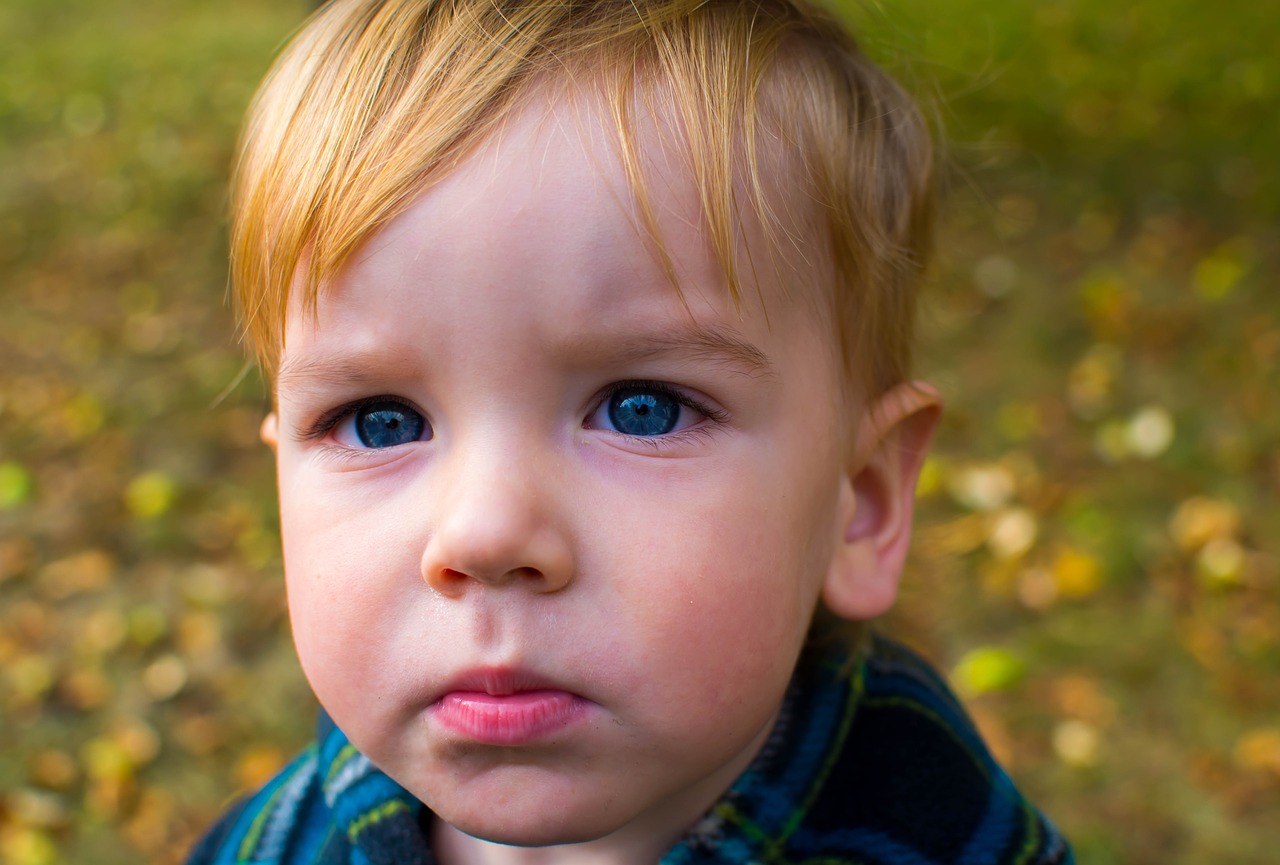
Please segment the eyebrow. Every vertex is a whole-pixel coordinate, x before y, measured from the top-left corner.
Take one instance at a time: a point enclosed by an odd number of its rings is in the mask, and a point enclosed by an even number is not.
[[[620,339],[611,336],[608,342],[593,338],[572,337],[559,346],[567,356],[590,357],[594,362],[605,361],[610,365],[628,365],[673,356],[719,364],[731,371],[751,378],[776,380],[778,371],[763,351],[722,326],[693,327],[673,332],[648,333]],[[282,389],[304,389],[327,386],[339,386],[384,380],[385,376],[377,371],[391,365],[403,368],[413,363],[401,353],[378,349],[305,357],[286,358],[278,371],[275,384],[277,398]]]
[[[777,379],[777,370],[764,352],[723,326],[713,325],[694,327],[679,331],[642,334],[630,339],[623,338],[619,344],[606,346],[591,342],[590,346],[612,362],[623,365],[651,360],[670,355],[685,356],[692,360],[714,362],[751,378]]]
[[[323,354],[318,356],[285,358],[277,374],[274,388],[277,398],[282,387],[303,389],[320,386],[338,386],[382,380],[383,376],[373,371],[389,365],[407,366],[410,362],[399,352],[375,349],[338,354]]]

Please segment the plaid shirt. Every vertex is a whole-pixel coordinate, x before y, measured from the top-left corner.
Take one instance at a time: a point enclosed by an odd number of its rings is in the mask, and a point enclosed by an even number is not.
[[[1018,792],[1005,772],[995,763],[966,714],[936,672],[903,646],[877,637],[865,659],[851,668],[842,654],[807,652],[799,665],[774,731],[750,767],[659,865],[801,865],[1072,865],[1071,848],[1048,820]],[[425,829],[430,815],[420,802],[377,769],[322,714],[316,742],[257,794],[239,803],[213,827],[193,852],[188,865],[267,865],[428,865],[435,862]]]

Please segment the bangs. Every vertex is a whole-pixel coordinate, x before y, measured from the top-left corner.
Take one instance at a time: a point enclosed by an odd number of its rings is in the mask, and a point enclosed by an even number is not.
[[[820,10],[787,0],[506,0],[336,0],[310,19],[281,54],[253,100],[242,135],[233,183],[231,257],[233,291],[244,335],[272,381],[283,349],[285,315],[292,304],[312,312],[320,294],[362,244],[462,161],[525,100],[558,90],[598,93],[612,122],[617,150],[664,268],[676,284],[647,196],[636,124],[657,116],[673,117],[672,150],[684,158],[700,199],[705,231],[735,302],[740,300],[753,261],[739,262],[734,253],[745,206],[764,227],[770,242],[831,263],[834,289],[830,302],[848,379],[864,394],[881,391],[908,377],[915,294],[929,245],[932,207],[932,157],[928,133],[911,100],[888,76],[864,58],[841,26]],[[779,210],[783,188],[814,206],[804,215]]]

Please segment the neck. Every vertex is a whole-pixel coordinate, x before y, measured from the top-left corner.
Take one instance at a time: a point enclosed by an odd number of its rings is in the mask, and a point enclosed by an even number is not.
[[[635,834],[622,832],[588,842],[544,847],[521,847],[499,844],[468,835],[437,818],[432,824],[431,841],[437,860],[442,865],[655,865],[676,839],[656,840],[652,837],[629,837]]]

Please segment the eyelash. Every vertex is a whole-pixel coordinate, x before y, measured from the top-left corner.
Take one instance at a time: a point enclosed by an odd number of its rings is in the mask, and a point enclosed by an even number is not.
[[[588,417],[595,413],[613,394],[630,389],[641,389],[663,394],[703,416],[717,426],[728,419],[727,413],[693,398],[681,390],[664,382],[649,380],[625,380],[612,383],[593,401]],[[421,413],[419,409],[406,399],[390,394],[380,394],[353,400],[327,412],[298,434],[299,441],[316,441],[326,436],[343,420],[366,406],[379,403],[394,402]],[[667,443],[686,440],[709,432],[706,426],[696,425],[662,436],[635,436],[615,431],[616,434],[659,450]],[[343,447],[343,451],[364,452],[359,449]]]
[[[708,436],[714,432],[714,428],[728,421],[728,413],[689,396],[686,392],[666,382],[650,380],[625,380],[612,383],[606,387],[592,404],[588,417],[595,414],[605,402],[618,392],[633,389],[647,390],[662,394],[705,417],[711,424],[697,424],[665,435],[655,436],[637,436],[612,430],[615,435],[623,436],[631,442],[650,448],[657,452],[673,445]]]
[[[302,441],[314,441],[322,438],[337,426],[339,422],[368,405],[390,402],[400,404],[426,417],[426,415],[405,398],[387,394],[359,398],[337,407],[326,413],[300,432],[298,438]],[[349,450],[358,450],[353,448],[345,448]]]

